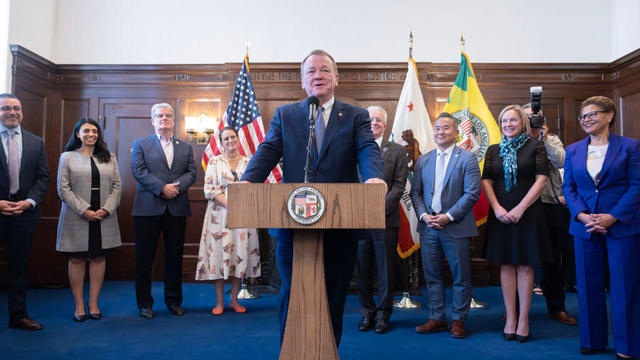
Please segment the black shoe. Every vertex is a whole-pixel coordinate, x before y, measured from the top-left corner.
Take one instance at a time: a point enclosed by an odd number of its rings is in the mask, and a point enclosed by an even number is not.
[[[144,307],[140,308],[139,316],[146,319],[152,319],[154,315],[153,316],[153,312],[152,307],[148,306],[146,307]]]
[[[519,343],[523,343],[528,341],[531,339],[531,335],[530,334],[526,335],[527,336],[515,334],[515,340]]]
[[[173,315],[178,316],[183,316],[184,314],[184,309],[179,305],[168,305],[167,307],[168,309]]]
[[[578,292],[577,287],[573,285],[567,285],[565,289],[565,292],[576,293]]]
[[[606,352],[606,349],[599,349],[582,347],[581,345],[580,352],[583,355],[592,355],[600,353]]]
[[[514,333],[504,333],[503,331],[503,338],[507,341],[517,340],[516,339],[516,334]]]
[[[364,317],[363,317],[359,323],[358,325],[358,329],[361,331],[368,331],[373,329],[374,327],[374,323],[372,318]]]
[[[634,357],[625,357],[621,356],[618,354],[616,354],[616,360],[633,360],[636,358]]]
[[[94,320],[100,320],[102,316],[102,314],[100,313],[90,313],[88,317],[89,319]]]
[[[389,327],[390,328],[388,320],[381,318],[377,320],[375,327],[375,332],[378,334],[383,334],[389,331]]]
[[[73,320],[76,322],[84,322],[88,318],[86,314],[80,315],[78,315],[74,313]]]

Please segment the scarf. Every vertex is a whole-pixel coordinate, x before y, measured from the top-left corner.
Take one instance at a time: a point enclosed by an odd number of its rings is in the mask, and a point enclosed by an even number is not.
[[[503,166],[505,181],[506,192],[510,192],[517,184],[517,152],[525,143],[530,137],[524,132],[509,141],[504,135],[499,144],[500,150],[499,155],[503,160]]]

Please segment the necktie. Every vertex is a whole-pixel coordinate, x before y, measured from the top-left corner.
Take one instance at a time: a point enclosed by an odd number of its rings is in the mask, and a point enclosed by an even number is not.
[[[324,134],[325,129],[325,125],[323,115],[324,108],[321,106],[317,109],[318,111],[318,115],[315,124],[315,140],[317,153],[319,154],[322,145]]]
[[[15,138],[15,130],[9,130],[8,153],[8,164],[10,184],[10,194],[14,194],[18,192],[19,188],[19,160],[18,155],[17,144]]]
[[[437,157],[436,164],[435,176],[434,185],[434,191],[432,201],[432,210],[438,214],[442,210],[441,197],[443,186],[445,172],[446,170],[445,165],[445,161],[447,153],[443,152],[440,152]]]

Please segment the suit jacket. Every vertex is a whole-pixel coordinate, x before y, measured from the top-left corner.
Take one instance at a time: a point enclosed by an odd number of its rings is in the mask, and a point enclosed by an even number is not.
[[[318,155],[315,145],[312,148],[310,170],[314,171],[309,181],[324,183],[330,182],[339,183],[350,182],[359,183],[358,166],[363,179],[376,178],[383,178],[383,162],[379,148],[374,139],[370,126],[370,121],[367,110],[335,100],[325,132],[322,146]],[[263,182],[282,157],[283,163],[283,183],[303,183],[309,127],[309,110],[305,101],[282,106],[277,108],[264,142],[259,145],[241,179],[253,182]],[[269,232],[275,237],[283,240],[291,237],[291,232],[279,229]]]
[[[586,232],[586,226],[575,217],[581,212],[590,213],[607,213],[619,220],[607,229],[608,235],[613,238],[621,238],[640,233],[640,142],[635,139],[620,136],[610,133],[609,144],[600,175],[599,181],[596,185],[587,171],[587,152],[590,141],[589,137],[568,146],[565,157],[563,193],[572,216],[570,227],[570,232],[573,236],[585,239],[591,238],[591,234]]]
[[[325,132],[323,142],[319,155],[313,145],[310,169],[314,172],[309,181],[324,183],[331,182],[338,183],[359,182],[357,165],[360,164],[360,172],[364,180],[371,178],[383,178],[383,163],[379,148],[374,139],[370,127],[370,121],[367,111],[359,107],[349,105],[335,100]],[[305,101],[282,106],[277,108],[264,142],[260,144],[241,179],[253,182],[263,182],[281,158],[283,159],[283,183],[302,183],[304,179],[304,171],[309,128],[309,110]]]
[[[17,195],[17,200],[33,199],[36,203],[36,205],[40,203],[46,192],[50,178],[46,154],[43,139],[27,131],[21,127],[22,137],[22,154],[19,177],[19,188]],[[4,149],[0,144],[0,200],[9,200],[9,189],[10,185],[6,154],[4,153]]]
[[[381,149],[384,165],[384,179],[388,187],[385,203],[386,227],[400,227],[401,223],[399,208],[399,202],[404,192],[406,186],[408,170],[408,161],[404,147],[396,143],[383,140],[381,144]]]
[[[474,153],[459,148],[455,145],[445,172],[441,200],[442,208],[441,213],[450,213],[455,220],[444,227],[448,235],[455,238],[477,236],[478,232],[472,208],[479,199],[481,188],[481,175],[477,159]],[[412,185],[410,194],[417,217],[424,213],[431,214],[433,210],[431,208],[434,187],[437,150],[435,149],[428,153],[420,156],[416,163]],[[421,232],[429,230],[425,223],[419,220],[417,230]]]
[[[172,216],[187,216],[191,215],[187,191],[190,186],[195,182],[197,173],[191,145],[174,137],[173,143],[174,155],[171,168],[169,168],[164,151],[156,134],[135,140],[133,144],[131,168],[132,173],[138,184],[132,211],[132,216],[155,216],[163,214],[167,209]],[[178,186],[179,192],[178,196],[170,200],[159,197],[165,184],[174,183],[180,181]]]
[[[57,232],[57,241],[56,250],[67,252],[79,252],[88,251],[89,245],[89,222],[82,217],[83,213],[91,207],[91,197],[92,179],[90,158],[77,151],[69,151],[61,154],[59,163],[57,187],[62,204]],[[111,153],[111,160],[106,163],[101,163],[94,157],[94,161],[100,174],[100,207],[108,211],[109,215],[103,218],[100,225],[102,249],[113,248],[121,245],[121,241],[116,210],[120,202],[122,186],[117,162],[115,156]]]

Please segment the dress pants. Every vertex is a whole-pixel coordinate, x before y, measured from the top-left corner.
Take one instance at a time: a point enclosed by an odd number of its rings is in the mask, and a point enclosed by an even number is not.
[[[8,304],[9,318],[10,322],[19,320],[28,316],[26,305],[26,298],[28,283],[29,257],[33,242],[33,238],[38,220],[40,216],[38,207],[34,209],[28,210],[17,216],[10,216],[0,215],[0,243],[4,243],[6,248],[6,256],[8,264]]]
[[[390,227],[385,229],[361,230],[363,237],[358,240],[358,245],[355,272],[355,277],[360,303],[360,313],[363,318],[389,320],[393,309],[393,260],[396,251],[398,240],[398,227]],[[376,271],[378,276],[378,301],[377,306],[374,300],[373,293],[374,278]]]
[[[613,340],[616,352],[636,357],[640,356],[640,260],[640,234],[622,238],[612,238],[598,234],[594,234],[591,239],[574,238],[580,322],[580,342],[581,346],[592,349],[603,349],[607,347],[608,330],[605,285],[605,256],[608,256],[610,279],[610,294]]]
[[[471,238],[454,238],[448,235],[446,231],[429,228],[420,233],[421,251],[430,310],[429,319],[438,320],[445,320],[445,283],[443,272],[444,255],[446,256],[453,277],[452,320],[465,320],[469,312],[472,294],[471,279]]]
[[[565,311],[565,287],[567,276],[567,270],[570,265],[574,263],[573,250],[569,245],[571,242],[571,237],[569,233],[570,214],[568,209],[560,204],[543,204],[553,258],[553,262],[547,262],[543,263],[543,269],[542,286],[547,304],[548,313],[552,314]]]
[[[342,332],[344,308],[350,282],[353,275],[357,246],[357,241],[354,236],[355,230],[325,230],[323,246],[325,275],[325,279],[330,316],[337,346],[339,346]],[[277,231],[276,255],[281,282],[279,315],[280,321],[280,339],[282,344],[286,324],[292,276],[293,250],[292,231]]]
[[[186,216],[171,216],[167,210],[163,215],[155,216],[134,216],[136,272],[136,295],[138,308],[152,307],[153,303],[151,292],[152,268],[161,230],[163,234],[165,255],[164,268],[165,277],[164,284],[164,298],[166,305],[180,305],[182,301],[182,265]]]

